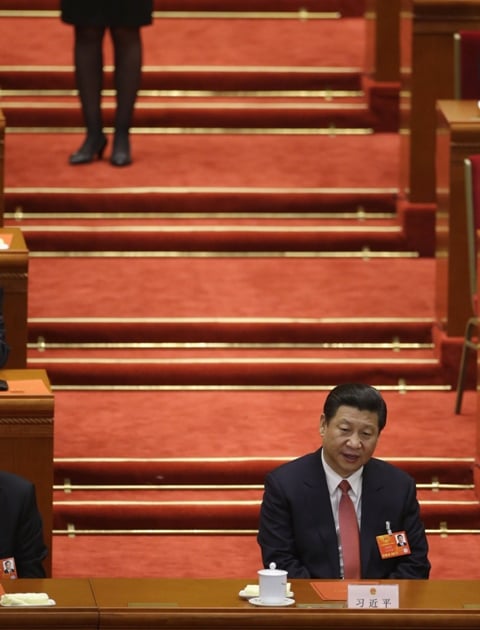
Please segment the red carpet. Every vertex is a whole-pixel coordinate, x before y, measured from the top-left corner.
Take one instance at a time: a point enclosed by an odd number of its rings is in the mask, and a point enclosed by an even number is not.
[[[290,459],[319,446],[318,423],[327,387],[311,391],[285,391],[270,389],[263,391],[159,391],[57,391],[56,396],[56,412],[61,421],[56,424],[55,458],[214,458],[277,457]],[[454,393],[414,392],[401,394],[384,391],[389,410],[387,426],[378,444],[377,455],[384,457],[416,458],[473,458],[474,444],[470,438],[475,429],[476,398],[474,392],[466,392],[462,416],[453,415]],[[419,451],[418,441],[405,432],[412,429],[413,417],[419,434],[428,436]],[[232,476],[246,474],[253,468],[240,463],[232,466]],[[444,440],[453,424],[456,436],[445,453]],[[126,480],[119,477],[123,468],[119,463],[118,470],[111,476],[123,484]],[[130,437],[112,441],[111,426],[117,435]],[[135,474],[143,481],[147,478],[140,466]],[[179,483],[181,469],[171,468],[177,471],[172,482]],[[219,467],[214,480],[227,468],[226,464]],[[217,431],[211,431],[212,418],[217,419]],[[429,431],[433,417],[438,431]],[[147,463],[145,470],[150,474],[152,466]],[[153,430],[157,440],[149,439]],[[245,482],[253,481],[251,477],[245,477]],[[208,474],[215,470],[212,464]]]
[[[345,195],[351,189],[365,192],[392,193],[398,189],[399,142],[396,134],[380,134],[365,136],[284,135],[187,134],[167,135],[159,133],[134,136],[132,142],[136,160],[130,169],[113,169],[107,161],[73,168],[67,165],[67,157],[80,141],[79,134],[8,134],[6,140],[6,167],[5,178],[7,209],[14,210],[18,194],[26,194],[32,187],[41,194],[49,193],[50,197],[74,193],[80,197],[96,193],[99,198],[113,194],[112,201],[116,203],[119,194],[126,195],[128,202],[138,198],[138,211],[143,211],[142,198],[164,192],[177,193],[177,198],[193,189],[218,194],[229,188],[255,192],[257,188],[279,193],[322,192],[315,190],[325,188],[330,194],[337,189]],[[376,169],[369,168],[365,155],[375,155]],[[39,160],[48,145],[49,160]],[[328,164],[342,165],[340,169],[329,169]],[[22,168],[24,173],[19,181],[18,173]],[[178,211],[176,207],[169,207],[170,211]],[[27,204],[23,210],[31,211]],[[71,210],[67,205],[62,211]],[[158,206],[157,211],[166,209]],[[125,211],[120,204],[119,211]]]
[[[131,577],[131,559],[142,577],[204,577],[206,565],[215,576],[246,578],[248,584],[257,577],[256,571],[261,567],[259,548],[253,536],[129,536],[88,536],[73,538],[55,537],[55,548],[58,552],[54,560],[54,572],[57,577]],[[429,536],[430,556],[434,561],[430,575],[431,579],[465,579],[465,567],[469,567],[469,579],[480,579],[480,572],[477,563],[472,563],[471,559],[480,553],[480,536],[459,535],[444,537],[438,536]],[[79,558],[78,562],[72,566],[68,561],[69,557]]]
[[[193,68],[202,69],[213,68],[210,81],[231,69],[243,85],[250,84],[249,76],[261,76],[261,68],[278,68],[283,76],[288,66],[292,69],[285,88],[296,83],[296,76],[303,67],[305,74],[315,77],[320,68],[339,68],[338,74],[351,75],[353,70],[357,72],[356,86],[359,87],[358,74],[365,64],[365,26],[362,19],[323,20],[277,19],[209,19],[206,15],[203,19],[173,18],[155,20],[153,26],[143,29],[144,77],[142,87],[149,89],[169,89],[170,85],[152,84],[156,73],[176,73],[191,78]],[[74,88],[72,71],[73,57],[72,28],[55,17],[43,17],[35,19],[3,16],[0,22],[0,41],[6,42],[13,31],[16,35],[16,46],[3,46],[0,76],[4,77],[4,88],[33,87],[35,71],[45,73],[45,66],[55,66],[49,72],[52,84],[40,84],[43,89],[60,86],[59,81],[64,82],[63,87]],[[110,42],[105,38],[105,63],[111,66],[112,54]],[[14,66],[26,66],[29,71],[14,71]],[[257,86],[267,90],[269,85]],[[241,73],[239,66],[247,66]]]
[[[32,290],[29,297],[29,318],[48,317],[171,317],[175,318],[194,317],[244,317],[387,318],[428,318],[433,321],[434,261],[430,259],[388,259],[388,273],[382,273],[387,262],[383,259],[366,260],[351,258],[260,258],[202,257],[196,258],[143,256],[128,258],[62,258],[60,265],[57,258],[32,258],[29,273],[29,280]],[[415,286],[405,286],[405,279],[415,274]],[[145,310],[148,289],[148,311]]]

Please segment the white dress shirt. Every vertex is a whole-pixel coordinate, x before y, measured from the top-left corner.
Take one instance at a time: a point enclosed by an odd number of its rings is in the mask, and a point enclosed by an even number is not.
[[[338,514],[340,498],[342,493],[338,486],[344,478],[337,474],[326,462],[322,451],[321,455],[326,477],[335,524],[337,535],[340,564],[340,570],[343,578],[343,562],[341,545],[339,533],[339,518]],[[361,498],[362,488],[363,466],[347,479],[351,487],[348,493],[354,505],[360,529],[361,511]]]

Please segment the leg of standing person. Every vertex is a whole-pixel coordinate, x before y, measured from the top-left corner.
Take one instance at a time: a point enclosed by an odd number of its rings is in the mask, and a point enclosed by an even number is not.
[[[70,163],[75,165],[89,163],[97,157],[101,160],[107,141],[103,131],[103,126],[101,108],[101,95],[103,83],[103,40],[105,28],[101,26],[75,26],[75,35],[74,54],[76,82],[81,104],[86,131],[86,137],[81,147],[70,156]]]
[[[139,27],[110,27],[114,49],[115,69],[114,83],[117,101],[115,119],[115,131],[111,162],[114,166],[124,166],[131,163],[131,156],[129,134],[133,116],[134,107],[141,79],[142,53],[142,45]]]

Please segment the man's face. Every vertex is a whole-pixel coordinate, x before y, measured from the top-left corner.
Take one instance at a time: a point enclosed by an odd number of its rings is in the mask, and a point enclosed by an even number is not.
[[[320,433],[323,439],[323,452],[326,461],[333,470],[342,477],[348,477],[364,465],[373,455],[379,437],[378,422],[378,417],[376,413],[343,405],[338,408],[336,415],[327,424],[322,413],[320,428]]]

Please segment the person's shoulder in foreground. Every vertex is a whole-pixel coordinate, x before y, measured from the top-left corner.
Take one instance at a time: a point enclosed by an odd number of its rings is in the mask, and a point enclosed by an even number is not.
[[[36,492],[33,483],[18,475],[4,471],[0,471],[0,512],[2,516],[0,527],[0,558],[4,560],[12,560],[17,576],[26,578],[45,577],[43,562],[47,555],[48,551],[44,541],[42,519],[37,505]]]
[[[290,578],[321,578],[332,579],[344,577],[338,512],[340,492],[338,485],[346,478],[350,484],[350,494],[355,506],[359,527],[361,579],[424,579],[429,577],[428,544],[416,494],[415,480],[402,470],[373,456],[380,435],[386,424],[387,407],[380,393],[370,385],[347,383],[335,387],[326,398],[320,420],[321,448],[280,466],[267,475],[261,509],[258,538],[264,565],[275,562],[278,568],[287,570]],[[407,544],[401,547],[395,543],[400,533]]]

